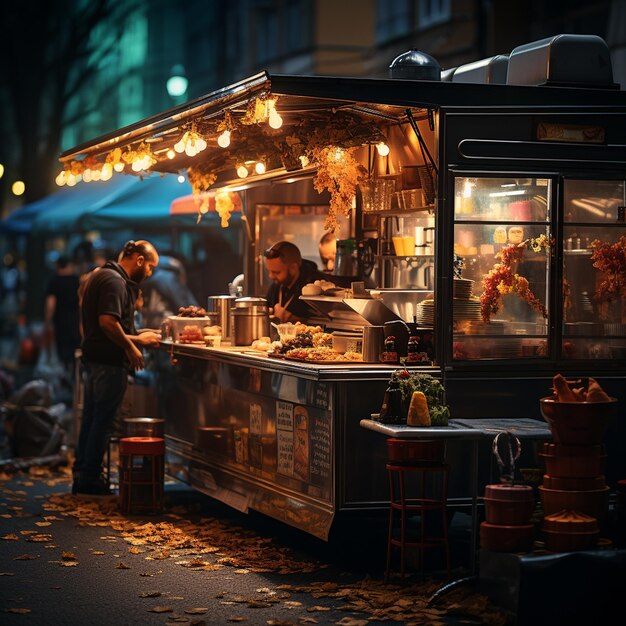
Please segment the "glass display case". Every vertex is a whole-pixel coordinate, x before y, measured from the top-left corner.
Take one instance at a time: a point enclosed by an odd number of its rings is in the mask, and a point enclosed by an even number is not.
[[[551,282],[550,232],[553,180],[545,178],[492,177],[456,177],[454,189],[454,272],[452,314],[453,337],[452,360],[527,358],[539,359],[548,357],[548,322]]]
[[[454,275],[451,313],[453,332],[452,359],[458,361],[493,359],[540,359],[561,360],[626,358],[626,226],[624,211],[626,189],[624,181],[542,177],[481,177],[457,176],[454,180]]]
[[[624,213],[626,202],[626,186],[624,181],[606,180],[564,179],[563,184],[564,223],[563,228],[563,335],[561,341],[562,359],[626,359],[626,223]]]

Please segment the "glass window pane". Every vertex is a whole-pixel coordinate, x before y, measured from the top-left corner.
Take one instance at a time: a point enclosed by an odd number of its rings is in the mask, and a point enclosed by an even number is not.
[[[626,205],[626,186],[624,181],[590,180],[564,180],[564,216],[565,222],[583,222],[598,223],[616,222],[618,218],[618,207]]]
[[[455,182],[455,220],[479,220],[515,222],[520,221],[535,221],[545,222],[549,220],[549,203],[550,180],[543,178],[486,178],[456,177]]]

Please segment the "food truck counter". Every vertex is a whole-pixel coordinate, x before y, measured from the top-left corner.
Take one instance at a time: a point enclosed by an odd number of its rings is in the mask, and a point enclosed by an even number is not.
[[[164,342],[160,350],[155,350],[150,365],[156,380],[159,414],[165,421],[169,473],[197,489],[242,511],[256,510],[326,540],[336,514],[369,509],[384,509],[388,500],[385,471],[386,450],[382,438],[360,427],[360,420],[379,408],[394,365],[349,363],[331,364],[310,364],[269,357],[245,348],[213,348]],[[437,375],[439,368],[425,367],[418,370]]]

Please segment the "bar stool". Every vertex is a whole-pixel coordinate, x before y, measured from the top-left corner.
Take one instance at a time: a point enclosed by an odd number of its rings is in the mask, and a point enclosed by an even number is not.
[[[395,547],[400,548],[400,570],[403,581],[405,576],[406,550],[415,548],[419,550],[420,571],[424,570],[424,551],[428,548],[440,548],[444,550],[447,573],[450,577],[450,559],[448,539],[447,502],[449,467],[438,454],[433,454],[434,447],[425,445],[433,442],[402,440],[402,454],[398,453],[399,448],[392,439],[387,443],[391,459],[386,465],[390,488],[390,504],[385,581],[389,580],[392,552]],[[427,534],[426,519],[430,511],[439,513],[442,526],[441,535]],[[409,519],[419,514],[419,523],[417,529],[413,530],[408,528]],[[428,458],[419,459],[422,450]],[[408,490],[407,483],[410,479],[411,485]]]
[[[165,443],[163,438],[155,437],[124,437],[119,440],[119,451],[120,463],[119,470],[120,492],[120,512],[126,514],[138,509],[149,509],[155,514],[162,510],[164,490],[164,465]]]

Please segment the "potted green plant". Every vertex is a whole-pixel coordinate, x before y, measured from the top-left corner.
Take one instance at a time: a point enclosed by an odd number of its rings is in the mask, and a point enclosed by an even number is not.
[[[450,410],[448,406],[443,403],[443,397],[445,390],[443,384],[437,379],[428,374],[412,372],[406,369],[396,370],[392,375],[399,382],[402,393],[402,397],[405,416],[408,411],[412,396],[414,391],[421,391],[425,396],[428,406],[432,426],[447,426],[450,415]]]

